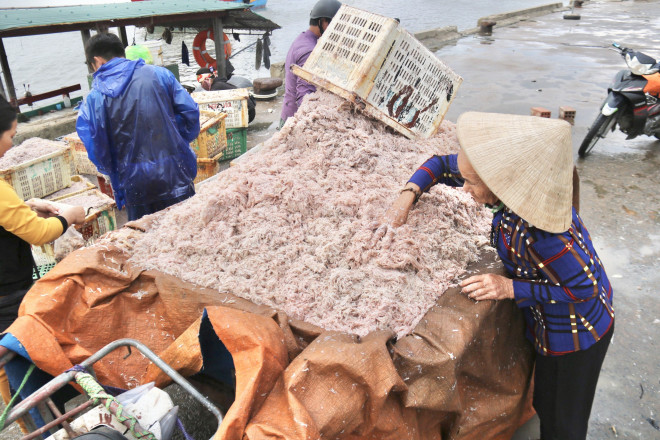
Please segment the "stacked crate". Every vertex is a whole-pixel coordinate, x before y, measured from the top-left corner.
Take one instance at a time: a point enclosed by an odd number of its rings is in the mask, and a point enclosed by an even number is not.
[[[249,92],[247,88],[229,90],[204,92],[196,92],[191,95],[198,104],[201,111],[210,111],[218,113],[222,112],[227,115],[224,121],[226,129],[227,147],[217,160],[222,161],[234,159],[247,151],[247,128],[249,120],[248,115],[248,104]]]
[[[17,194],[21,199],[26,200],[33,198],[42,198],[71,185],[71,177],[73,174],[73,159],[70,148],[63,144],[59,144],[63,147],[58,151],[46,155],[14,166],[4,170],[0,170],[0,178],[12,186]]]

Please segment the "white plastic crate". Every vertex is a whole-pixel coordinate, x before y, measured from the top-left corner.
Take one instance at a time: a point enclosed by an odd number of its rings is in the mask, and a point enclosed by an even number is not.
[[[249,96],[249,92],[247,88],[242,88],[228,90],[195,92],[191,94],[192,98],[197,102],[200,110],[226,113],[225,123],[226,129],[248,127],[248,107],[247,100]]]
[[[293,70],[295,74],[308,81],[354,102],[364,105],[366,113],[380,120],[408,137],[430,137],[437,131],[463,78],[455,73],[408,32],[400,27],[396,20],[348,6],[344,4],[335,16],[303,67],[294,66]]]
[[[19,197],[25,200],[32,198],[41,198],[71,185],[71,181],[73,158],[71,151],[65,144],[61,144],[63,149],[12,167],[6,170],[0,170],[0,179],[4,180],[12,186]]]
[[[73,153],[75,169],[75,174],[97,175],[101,175],[96,167],[90,159],[89,159],[87,151],[82,141],[76,132],[70,134],[63,137],[63,139],[70,147]]]

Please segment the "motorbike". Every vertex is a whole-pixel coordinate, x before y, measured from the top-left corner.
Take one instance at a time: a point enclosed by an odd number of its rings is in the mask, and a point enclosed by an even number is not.
[[[583,158],[589,154],[599,139],[604,138],[608,132],[615,131],[617,124],[620,131],[627,135],[627,139],[632,139],[640,135],[654,136],[660,140],[660,101],[658,97],[660,90],[660,63],[651,57],[640,52],[613,43],[614,50],[618,51],[625,60],[629,69],[619,71],[608,88],[608,95],[601,107],[598,115],[590,127],[578,150],[579,156]]]

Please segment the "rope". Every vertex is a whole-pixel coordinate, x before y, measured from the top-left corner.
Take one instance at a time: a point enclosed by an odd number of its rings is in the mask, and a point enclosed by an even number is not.
[[[176,424],[178,428],[181,432],[186,440],[194,440],[194,438],[186,431],[185,427],[180,419],[180,418],[177,417]]]
[[[138,422],[136,418],[131,415],[127,417],[122,414],[124,407],[112,396],[104,391],[103,387],[88,373],[81,373],[76,375],[76,381],[84,390],[95,405],[98,404],[100,400],[105,400],[104,406],[109,412],[111,403],[115,402],[117,406],[115,417],[121,422],[129,421],[130,423],[129,429],[131,433],[135,438],[140,439],[156,440],[154,434],[148,431],[138,432],[135,430],[135,426]]]
[[[0,432],[5,428],[5,424],[7,416],[16,399],[27,382],[28,379],[32,373],[35,368],[35,364],[31,364],[26,373],[18,389],[7,405],[3,412],[0,416]]]

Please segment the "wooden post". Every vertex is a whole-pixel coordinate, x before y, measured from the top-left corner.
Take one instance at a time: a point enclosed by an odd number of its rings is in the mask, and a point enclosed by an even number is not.
[[[220,78],[224,78],[226,74],[226,66],[224,52],[223,23],[221,17],[215,17],[213,20],[213,26],[214,40],[216,52],[217,72],[217,76]]]
[[[125,26],[121,26],[117,29],[119,29],[120,37],[124,47],[128,47],[129,46],[127,34]]]
[[[91,34],[89,29],[83,29],[80,31],[81,33],[84,49],[86,47],[87,41],[91,38]],[[87,59],[85,59],[88,69],[89,74],[94,72],[94,71],[93,67],[87,62]]]
[[[2,69],[7,91],[7,95],[8,101],[12,103],[16,101],[16,95],[15,88],[10,69],[4,45],[2,40],[0,37],[0,66]]]

